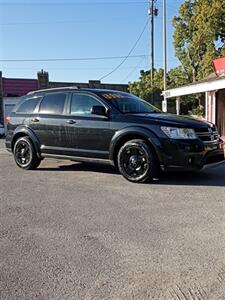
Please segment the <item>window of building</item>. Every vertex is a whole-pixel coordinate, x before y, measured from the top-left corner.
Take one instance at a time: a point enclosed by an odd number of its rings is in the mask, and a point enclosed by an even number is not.
[[[66,98],[66,94],[49,94],[44,97],[41,103],[39,112],[45,114],[59,114],[57,115],[63,114]]]

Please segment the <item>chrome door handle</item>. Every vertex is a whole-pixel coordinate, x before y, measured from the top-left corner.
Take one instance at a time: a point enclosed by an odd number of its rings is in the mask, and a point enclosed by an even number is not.
[[[35,118],[31,119],[31,123],[32,122],[36,123],[40,121],[39,120],[38,118]]]
[[[76,122],[77,121],[70,119],[72,120],[68,120],[67,123],[70,124],[75,124]]]

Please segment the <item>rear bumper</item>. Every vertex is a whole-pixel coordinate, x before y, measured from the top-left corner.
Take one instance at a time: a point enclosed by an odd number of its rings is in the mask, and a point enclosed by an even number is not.
[[[167,147],[163,148],[165,149],[163,156],[163,161],[161,164],[161,169],[165,171],[174,170],[188,171],[193,170],[199,170],[203,168],[214,166],[224,163],[225,159],[224,154],[224,143],[221,139],[217,142],[209,144],[205,144],[200,141],[196,140],[194,141],[170,141],[170,145],[166,143]]]

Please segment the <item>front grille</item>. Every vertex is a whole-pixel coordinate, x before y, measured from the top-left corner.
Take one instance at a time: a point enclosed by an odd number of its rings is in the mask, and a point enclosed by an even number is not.
[[[216,127],[214,126],[212,127],[201,128],[197,128],[196,127],[195,132],[197,136],[197,137],[205,143],[213,143],[218,141],[220,137]]]

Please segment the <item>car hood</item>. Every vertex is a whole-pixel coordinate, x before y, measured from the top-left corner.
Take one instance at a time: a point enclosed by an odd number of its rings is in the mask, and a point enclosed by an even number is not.
[[[193,128],[204,127],[208,128],[209,127],[213,127],[213,124],[208,122],[204,120],[195,119],[191,117],[185,116],[178,116],[173,114],[165,113],[152,113],[148,114],[145,113],[141,114],[131,114],[145,121],[150,120],[159,122],[163,125],[172,126],[184,127]]]

